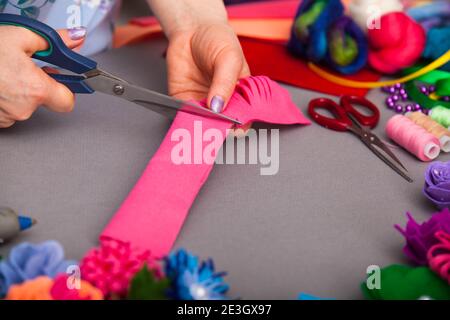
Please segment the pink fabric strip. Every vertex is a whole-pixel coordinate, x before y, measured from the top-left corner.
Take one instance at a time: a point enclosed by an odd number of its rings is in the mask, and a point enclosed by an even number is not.
[[[227,129],[231,128],[231,123],[197,116],[180,112],[176,117],[163,142],[154,156],[149,163],[143,174],[118,211],[102,233],[100,238],[111,238],[130,243],[134,246],[151,251],[152,255],[157,258],[167,255],[171,249],[177,237],[190,208],[213,167],[212,161],[205,162],[196,155],[191,154],[192,164],[175,164],[171,157],[174,147],[180,144],[179,140],[173,141],[172,135],[181,132],[189,133],[191,137],[199,133],[195,131],[201,126],[201,134],[212,128],[220,130],[223,137],[221,141],[215,141],[219,149],[226,137]],[[309,122],[292,102],[288,92],[267,77],[252,77],[241,80],[225,111],[227,115],[237,118],[243,123],[256,122],[256,121],[281,124],[309,124]],[[204,143],[200,142],[202,152],[211,142]],[[192,139],[191,144],[194,150],[193,143],[198,143],[197,139]]]

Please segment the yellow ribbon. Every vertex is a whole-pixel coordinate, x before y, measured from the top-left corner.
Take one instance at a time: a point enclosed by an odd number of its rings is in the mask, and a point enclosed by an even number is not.
[[[439,68],[445,64],[450,60],[450,49],[447,52],[437,59],[428,65],[419,70],[404,77],[398,79],[386,81],[374,82],[363,82],[351,80],[342,77],[336,76],[322,69],[311,62],[308,63],[308,67],[317,74],[323,78],[329,81],[343,86],[357,88],[378,88],[393,85],[397,83],[403,83],[417,78],[429,72]]]

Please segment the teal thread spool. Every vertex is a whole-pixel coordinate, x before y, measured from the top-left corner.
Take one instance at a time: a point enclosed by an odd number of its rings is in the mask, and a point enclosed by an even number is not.
[[[450,125],[450,109],[441,106],[437,106],[437,107],[432,108],[429,115],[432,119],[439,123],[443,126],[449,129]]]

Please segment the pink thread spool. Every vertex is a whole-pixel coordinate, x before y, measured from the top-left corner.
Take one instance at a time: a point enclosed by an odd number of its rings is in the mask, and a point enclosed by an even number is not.
[[[414,123],[413,121],[402,115],[395,115],[387,122],[386,129],[386,133],[391,139],[421,160],[424,161],[430,161],[438,157],[440,150],[440,140],[420,126]]]

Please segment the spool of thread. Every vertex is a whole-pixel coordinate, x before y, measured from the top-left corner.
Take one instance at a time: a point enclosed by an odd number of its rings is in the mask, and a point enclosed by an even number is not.
[[[404,115],[411,120],[416,124],[420,126],[433,135],[439,139],[440,143],[441,150],[445,152],[450,152],[450,131],[434,120],[421,112],[411,112]]]
[[[402,115],[394,115],[387,123],[386,128],[386,132],[389,137],[399,145],[423,161],[431,161],[438,157],[440,150],[440,141],[433,135],[420,126],[414,123],[413,121]]]
[[[388,74],[392,74],[412,65],[420,58],[424,50],[426,43],[426,34],[422,26],[402,12],[394,12],[383,15],[380,19],[380,28],[369,29],[367,34],[370,47],[369,54],[369,63],[374,69],[382,73]]]
[[[441,106],[437,106],[437,107],[432,108],[429,113],[429,116],[435,121],[442,125],[443,127],[448,128],[450,127],[450,110],[446,108]]]

